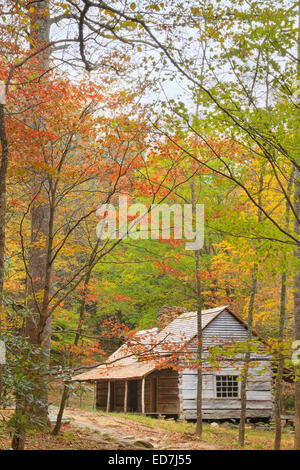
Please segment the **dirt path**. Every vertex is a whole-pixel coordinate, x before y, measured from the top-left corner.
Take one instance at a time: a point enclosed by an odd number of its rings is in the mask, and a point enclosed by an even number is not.
[[[118,448],[130,449],[139,447],[143,448],[152,448],[164,450],[169,449],[169,450],[184,449],[189,450],[193,449],[204,450],[213,450],[220,449],[220,447],[209,444],[192,435],[186,436],[180,433],[173,432],[147,425],[135,422],[125,418],[117,417],[86,410],[73,408],[69,408],[64,412],[64,417],[70,419],[72,426],[83,428],[92,432],[93,438],[96,442],[102,442],[108,446],[110,442],[113,449]]]

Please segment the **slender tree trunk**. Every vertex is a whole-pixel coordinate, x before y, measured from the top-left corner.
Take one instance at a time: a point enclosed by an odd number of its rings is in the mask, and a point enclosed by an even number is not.
[[[295,276],[294,283],[294,337],[295,341],[300,341],[300,248],[297,248],[295,254],[296,258],[298,262],[297,272]],[[295,439],[294,446],[296,450],[300,450],[300,366],[296,366],[295,369],[295,433]],[[298,215],[300,215],[300,173],[298,169],[296,169],[295,176],[295,200],[294,205]],[[295,230],[298,235],[300,235],[300,226],[296,220],[295,225]]]
[[[255,299],[257,291],[257,283],[258,265],[255,260],[253,267],[252,277],[252,281],[249,304],[248,309],[248,338],[247,336],[248,343],[248,347],[245,355],[243,372],[241,384],[241,409],[239,429],[239,445],[244,448],[245,440],[245,425],[246,421],[247,401],[247,387],[249,366],[251,358],[251,347],[250,343],[252,339],[253,328],[254,312]],[[258,199],[258,204],[261,208],[261,201],[263,188],[264,176],[264,167],[263,167],[260,174],[259,184]],[[260,223],[262,219],[262,211],[258,209],[257,217],[258,219],[258,223]],[[257,253],[257,248],[256,246],[254,255],[256,259]]]
[[[294,281],[294,337],[295,341],[300,341],[300,247],[297,247],[295,255],[298,265],[297,272]],[[300,366],[296,366],[295,375],[295,435],[294,446],[296,450],[300,450]],[[297,167],[295,171],[294,207],[298,217],[300,214],[300,172]],[[299,29],[298,38],[298,44],[297,57],[298,61],[297,72],[297,79],[300,80],[300,1],[298,4],[298,25]],[[300,223],[299,225],[295,219],[295,232],[300,236]],[[298,116],[299,118],[299,111]]]
[[[300,341],[300,246],[298,246],[295,253],[296,260],[298,261],[298,266],[296,275],[294,281],[294,335],[295,341]],[[300,450],[300,366],[296,366],[295,369],[295,439],[294,446],[296,450]],[[300,214],[300,172],[298,168],[295,168],[295,177],[294,200],[294,207],[298,217]],[[300,80],[300,1],[298,4],[298,25],[299,29],[298,38],[298,44],[297,57],[298,61],[297,72],[297,80]],[[300,236],[300,226],[295,218],[295,232]],[[298,119],[299,117],[299,111],[298,113]]]
[[[56,423],[54,428],[52,432],[53,435],[58,435],[60,431],[61,427],[64,410],[69,396],[69,382],[65,382],[64,386],[61,400],[60,405],[59,411],[57,417]]]
[[[279,350],[279,354],[277,364],[277,371],[275,383],[274,397],[275,399],[275,429],[274,450],[280,450],[281,444],[282,429],[281,425],[282,403],[282,383],[284,363],[284,357]],[[286,314],[287,281],[287,275],[285,271],[281,277],[280,313],[279,317],[278,336],[280,342],[284,339],[284,333]],[[286,200],[285,211],[285,225],[288,230],[290,222],[290,206]],[[292,188],[294,172],[292,170],[287,189],[287,193],[290,198]],[[284,254],[284,264],[287,264],[286,256]]]
[[[245,356],[243,374],[241,384],[241,409],[239,431],[239,445],[244,448],[245,440],[245,424],[246,420],[247,400],[247,387],[249,366],[251,358],[251,347],[249,343]],[[252,284],[249,304],[248,311],[248,342],[250,342],[252,338],[253,322],[253,317],[255,300],[257,289],[257,265],[255,262],[252,275]]]
[[[197,413],[196,434],[201,437],[202,437],[203,426],[202,421],[202,400],[203,378],[202,368],[203,356],[203,344],[202,321],[202,296],[201,291],[200,268],[200,254],[199,250],[195,250],[196,272],[196,282],[197,304],[197,337],[198,341],[197,346],[197,359],[198,363],[197,378]]]
[[[282,429],[281,426],[282,400],[282,380],[284,363],[284,359],[283,355],[279,351],[279,354],[277,366],[277,370],[274,395],[275,395],[275,431],[274,450],[280,450]],[[280,309],[279,328],[278,332],[279,340],[280,342],[284,336],[284,329],[286,313],[286,299],[287,287],[286,285],[287,277],[285,272],[281,277],[281,296]]]
[[[1,340],[2,326],[3,304],[4,271],[5,267],[5,238],[6,216],[6,184],[8,161],[8,151],[9,151],[5,125],[4,108],[4,104],[0,103],[0,132],[1,154],[0,179],[0,338]],[[0,365],[0,405],[2,402],[2,365]]]
[[[203,430],[202,415],[202,389],[203,375],[202,371],[203,353],[203,344],[202,321],[202,296],[201,289],[200,266],[200,251],[195,249],[195,264],[196,286],[196,293],[197,315],[197,365],[198,363],[197,372],[197,415],[196,428],[195,433],[201,438]],[[196,201],[195,182],[193,177],[190,183],[191,194],[192,204],[192,212],[196,214]]]

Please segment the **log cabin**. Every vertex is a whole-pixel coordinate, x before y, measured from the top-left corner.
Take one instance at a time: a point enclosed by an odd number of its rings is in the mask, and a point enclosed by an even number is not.
[[[197,416],[197,368],[191,366],[192,362],[186,359],[186,351],[193,357],[197,357],[195,342],[197,338],[197,313],[185,311],[178,307],[163,306],[157,315],[157,328],[137,332],[135,339],[139,344],[152,345],[155,337],[156,345],[164,359],[164,367],[158,366],[157,359],[142,360],[138,354],[130,354],[126,343],[110,356],[106,363],[74,377],[74,381],[86,381],[96,384],[96,408],[103,410],[179,417],[193,421]],[[244,321],[225,306],[202,311],[203,357],[203,419],[208,420],[239,419],[241,405],[239,372],[245,363],[237,358],[223,361],[218,369],[204,367],[205,358],[209,352],[210,345],[218,343],[224,345],[234,342],[243,342],[248,338],[247,326]],[[252,367],[247,382],[247,418],[262,419],[270,419],[273,413],[273,404],[272,385],[273,377],[270,360],[265,352],[254,354]],[[174,344],[185,343],[186,347],[184,361],[182,354],[177,357],[181,367],[168,367],[167,359],[169,354],[161,346],[166,339]],[[264,346],[264,341],[254,330],[253,334]]]

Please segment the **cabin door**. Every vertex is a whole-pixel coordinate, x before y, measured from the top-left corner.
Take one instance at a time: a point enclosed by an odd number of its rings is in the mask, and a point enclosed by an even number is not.
[[[134,380],[130,380],[129,382],[128,380],[128,411],[131,412],[137,412],[138,410],[138,381]]]

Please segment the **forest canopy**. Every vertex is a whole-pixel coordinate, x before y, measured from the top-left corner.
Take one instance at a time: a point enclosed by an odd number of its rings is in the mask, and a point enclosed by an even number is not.
[[[67,388],[74,369],[98,364],[137,330],[155,327],[157,310],[164,305],[176,305],[201,314],[202,309],[227,305],[247,322],[250,342],[255,328],[271,346],[278,375],[276,393],[277,417],[280,421],[281,381],[285,366],[293,369],[295,406],[295,448],[300,448],[300,388],[299,365],[290,363],[293,341],[300,341],[300,257],[299,91],[300,87],[299,2],[270,0],[264,2],[237,0],[148,2],[72,0],[0,0],[0,324],[0,340],[6,344],[8,361],[0,370],[0,402],[13,395],[17,413],[11,423],[14,435],[13,448],[23,448],[27,426],[40,425],[48,415],[48,385],[59,378]],[[155,235],[151,231],[151,207],[164,204],[183,212],[188,204],[193,210],[192,223],[197,205],[204,206],[204,243],[200,249],[187,250],[185,237],[176,237],[175,215],[170,215],[171,232],[166,235],[162,225]],[[140,222],[135,236],[99,238],[96,229],[100,219],[99,208],[117,204],[125,196],[129,207],[137,203],[147,208],[144,225]],[[131,213],[125,223],[129,225],[138,214]]]

